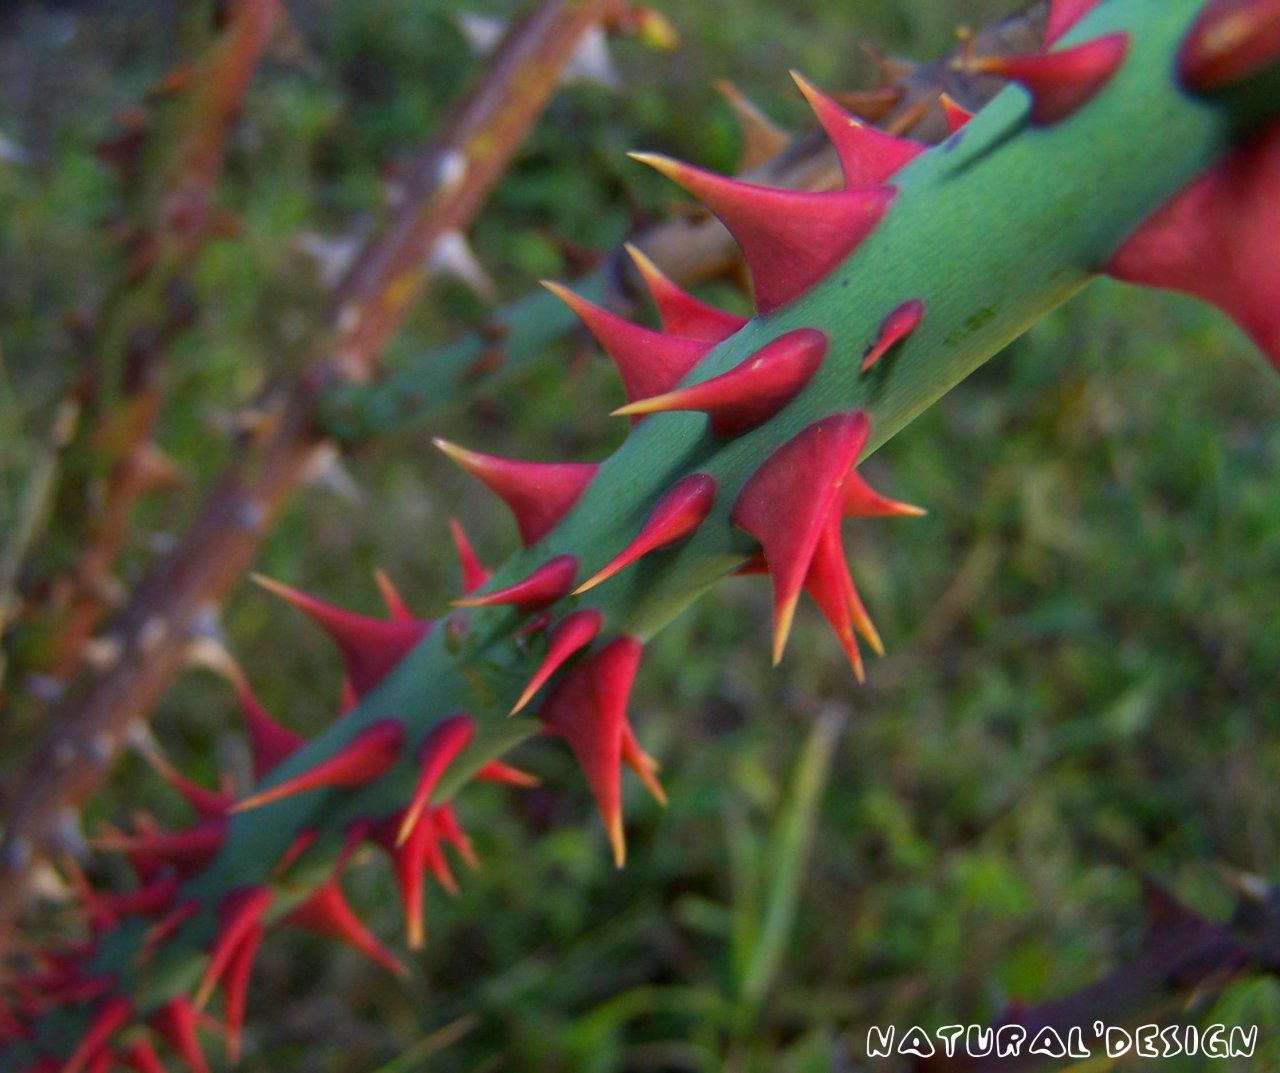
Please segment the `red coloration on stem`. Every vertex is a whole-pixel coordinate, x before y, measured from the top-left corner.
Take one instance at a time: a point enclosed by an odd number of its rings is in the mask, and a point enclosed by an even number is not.
[[[924,144],[885,133],[860,121],[830,97],[824,94],[793,70],[791,76],[802,93],[833,146],[840,164],[846,189],[876,185],[885,181],[926,149]]]
[[[660,155],[632,154],[635,158],[656,168],[699,200],[722,221],[735,238],[750,269],[758,312],[766,314],[793,300],[827,276],[871,233],[891,204],[896,191],[887,186],[815,193],[769,188],[722,177]]]
[[[774,452],[745,482],[732,511],[732,521],[760,542],[774,590],[774,664],[781,660],[799,597],[830,518],[840,510],[844,482],[866,442],[870,427],[866,415],[858,411],[836,414],[812,424]]]
[[[1043,48],[1047,51],[1097,4],[1100,0],[1051,0],[1044,37]]]
[[[1087,103],[1106,86],[1124,60],[1128,47],[1127,34],[1113,33],[1060,51],[1030,55],[981,57],[970,60],[966,69],[973,73],[985,74],[1019,83],[1031,96],[1030,122],[1038,126],[1050,126],[1066,119]]]
[[[487,486],[506,503],[513,515],[524,546],[532,545],[560,522],[581,496],[599,468],[595,463],[533,463],[508,460],[467,450],[436,437],[432,442],[458,465]]]
[[[290,777],[235,804],[232,811],[242,812],[300,793],[330,787],[353,787],[365,784],[380,776],[396,762],[404,736],[403,724],[399,720],[385,719],[365,728],[331,755],[305,771]]]
[[[522,613],[529,613],[540,609],[562,598],[572,590],[577,571],[577,560],[574,556],[562,555],[554,557],[531,572],[526,578],[494,591],[453,601],[454,606],[467,608],[506,605],[513,605]]]
[[[949,134],[954,134],[965,126],[973,117],[973,113],[961,106],[948,94],[944,92],[939,96],[939,102],[942,109],[944,118]]]
[[[693,533],[708,516],[715,501],[716,481],[707,474],[696,473],[683,478],[662,495],[633,539],[608,563],[575,591],[576,596],[608,579],[648,553],[683,539]]]
[[[713,342],[657,332],[632,323],[584,299],[556,283],[544,282],[546,287],[569,306],[583,322],[618,369],[627,399],[631,401],[664,391],[680,381],[714,346]]]
[[[1280,56],[1280,0],[1210,0],[1185,38],[1178,56],[1179,77],[1183,84],[1194,90],[1205,91],[1232,85],[1250,76]]]
[[[623,761],[623,745],[627,727],[626,710],[629,694],[642,652],[640,641],[630,637],[619,637],[580,662],[558,683],[540,710],[539,717],[546,726],[565,740],[582,769],[600,812],[617,866],[625,864],[625,841],[621,810],[620,767]]]
[[[706,412],[710,419],[710,430],[714,435],[724,437],[742,433],[774,417],[804,388],[820,366],[827,349],[826,335],[816,329],[804,328],[789,332],[765,345],[734,368],[716,377],[654,397],[641,400],[614,411],[615,416],[689,410]]]
[[[1105,270],[1113,277],[1129,282],[1188,293],[1214,305],[1232,317],[1279,370],[1280,366],[1280,259],[1276,259],[1280,233],[1280,126],[1278,122],[1187,186],[1139,226],[1114,255]]]
[[[522,710],[533,696],[560,667],[576,652],[592,643],[598,634],[603,622],[601,613],[592,609],[580,609],[570,613],[555,626],[549,634],[545,656],[510,712],[511,716]]]
[[[451,518],[448,522],[459,565],[461,580],[461,591],[465,595],[486,584],[492,573],[480,563],[460,522]]]
[[[218,912],[219,925],[210,950],[210,959],[195,994],[195,1006],[202,1007],[206,1004],[214,989],[229,969],[240,947],[252,933],[259,926],[272,900],[272,892],[267,886],[240,888],[228,893],[221,901]]]
[[[341,654],[348,678],[357,697],[365,695],[378,685],[385,676],[400,663],[408,652],[429,633],[434,623],[428,620],[390,621],[371,618],[344,610],[260,575],[253,575],[257,583],[305,613],[327,633]]]
[[[71,1055],[61,1067],[60,1073],[82,1073],[107,1045],[114,1034],[127,1024],[132,1014],[132,1004],[123,997],[115,996],[102,1001],[95,1010],[84,1035]]]
[[[881,325],[877,339],[866,352],[861,365],[861,371],[866,372],[892,348],[912,333],[922,321],[925,310],[924,303],[916,298],[905,302],[888,315]]]
[[[200,1047],[196,1031],[197,1015],[195,1007],[184,997],[177,997],[167,1001],[147,1022],[174,1052],[192,1073],[209,1073],[209,1068]]]
[[[357,918],[343,895],[335,875],[323,884],[304,902],[285,917],[283,922],[345,942],[394,975],[405,977],[409,974],[407,968],[385,949]]]
[[[422,766],[413,794],[403,813],[395,844],[397,849],[406,842],[428,803],[429,799],[444,771],[472,740],[475,726],[473,718],[465,713],[445,718],[428,733],[418,751],[418,757]]]
[[[658,312],[664,333],[685,338],[717,343],[738,331],[748,322],[745,318],[722,311],[702,302],[686,292],[662,272],[660,268],[637,246],[626,244],[625,248],[643,279]]]

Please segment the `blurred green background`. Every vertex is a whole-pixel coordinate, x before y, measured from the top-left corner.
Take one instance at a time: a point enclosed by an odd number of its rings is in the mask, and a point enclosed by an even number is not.
[[[484,867],[465,876],[459,900],[430,892],[428,941],[407,987],[330,944],[283,932],[268,942],[252,987],[246,1071],[844,1070],[858,1067],[868,1025],[967,1023],[1083,986],[1134,952],[1141,930],[1137,876],[1152,874],[1209,917],[1230,909],[1223,868],[1276,876],[1280,828],[1280,384],[1224,318],[1187,300],[1100,283],[1039,326],[883,449],[868,466],[874,485],[931,510],[924,520],[864,524],[853,534],[855,575],[890,650],[858,688],[813,609],[803,610],[783,667],[769,668],[767,587],[751,578],[726,583],[654,641],[633,701],[638,734],[663,765],[667,810],[628,785],[629,866],[614,872],[586,790],[562,748],[528,744],[512,760],[545,777],[537,791],[477,787],[458,806]],[[142,509],[121,577],[135,580],[183,523],[226,453],[225,417],[304,357],[326,300],[312,247],[362,232],[378,217],[382,166],[414,151],[476,68],[453,17],[508,14],[510,5],[409,0],[308,0],[291,5],[299,40],[256,79],[228,166],[222,199],[244,221],[243,237],[211,246],[196,273],[199,320],[170,357],[161,439],[194,484]],[[623,156],[629,148],[657,148],[716,169],[732,169],[738,135],[710,81],[730,77],[780,122],[803,128],[806,114],[785,72],[795,66],[829,89],[868,86],[875,74],[859,42],[926,59],[952,48],[956,24],[980,25],[1019,6],[1008,0],[737,0],[732,4],[659,4],[683,38],[674,54],[617,43],[618,89],[573,87],[557,99],[474,231],[474,245],[505,300],[566,269],[548,232],[599,248],[623,238],[633,206],[661,214],[672,190]],[[9,518],[53,404],[75,374],[65,316],[99,298],[116,267],[100,226],[119,196],[115,180],[89,153],[117,109],[138,100],[172,60],[173,3],[7,4],[0,12],[0,132],[29,158],[0,164],[0,503]],[[304,494],[260,558],[261,571],[363,611],[378,606],[370,571],[383,567],[422,613],[437,613],[457,587],[445,521],[459,515],[490,562],[515,547],[508,517],[427,447],[431,433],[523,458],[601,457],[621,434],[607,412],[621,397],[608,365],[567,344],[528,378],[424,431],[363,449],[346,463],[349,480]],[[227,607],[226,630],[264,702],[293,728],[315,729],[331,718],[339,683],[327,645],[282,605],[244,585]],[[176,759],[211,782],[218,767],[246,767],[229,688],[198,671],[179,680],[155,715],[156,732]],[[1194,1021],[1262,1026],[1253,1064],[1180,1059],[1149,1063],[1160,1070],[1280,1069],[1280,984],[1256,980],[1189,1009]],[[421,303],[387,357],[394,364],[475,322],[485,302],[446,282]],[[137,758],[127,758],[88,816],[88,829],[140,807],[174,808]],[[384,866],[372,861],[347,882],[373,929],[399,947],[399,908]]]

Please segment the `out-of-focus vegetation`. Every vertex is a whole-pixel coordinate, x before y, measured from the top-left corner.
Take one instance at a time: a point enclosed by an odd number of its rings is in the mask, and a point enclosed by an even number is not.
[[[655,640],[634,699],[637,730],[662,763],[671,806],[664,812],[629,787],[630,864],[614,872],[586,790],[563,751],[535,742],[512,759],[545,777],[540,790],[468,790],[459,807],[483,863],[455,902],[431,892],[428,944],[407,987],[330,944],[282,933],[268,942],[252,988],[246,1071],[819,1070],[853,1068],[870,1025],[983,1021],[1016,997],[1031,1002],[1084,986],[1136,947],[1139,873],[1152,874],[1211,917],[1228,909],[1222,867],[1275,875],[1280,822],[1280,384],[1222,317],[1190,302],[1101,283],[1037,328],[888,445],[870,465],[873,484],[930,509],[927,519],[858,529],[855,574],[891,652],[857,688],[816,614],[803,611],[784,666],[769,668],[767,588],[751,578],[726,584]],[[313,249],[361,232],[378,212],[386,167],[421,142],[475,66],[453,15],[507,13],[505,5],[403,0],[306,0],[291,6],[300,39],[255,81],[222,189],[244,235],[209,248],[196,273],[197,324],[168,358],[161,441],[192,477],[190,488],[144,505],[121,577],[128,584],[179,528],[225,453],[224,418],[303,356],[326,303]],[[806,123],[786,70],[796,66],[827,88],[866,86],[874,76],[859,41],[927,59],[950,47],[956,23],[983,23],[1017,4],[974,0],[741,1],[664,6],[683,42],[671,55],[622,42],[615,50],[620,88],[574,87],[555,103],[473,234],[477,251],[506,299],[566,270],[551,234],[599,248],[618,242],[635,207],[660,214],[673,193],[622,154],[644,146],[729,171],[737,134],[710,81],[728,76],[783,123]],[[138,100],[171,60],[174,4],[148,0],[9,5],[0,14],[0,130],[27,158],[0,163],[0,502],[5,532],[56,401],[75,374],[66,317],[99,298],[116,265],[102,230],[119,190],[90,152],[116,109]],[[370,571],[384,567],[422,613],[436,612],[457,587],[445,519],[463,516],[483,554],[496,561],[515,543],[501,510],[425,448],[431,431],[505,455],[598,458],[623,430],[605,415],[621,396],[610,369],[583,347],[563,347],[532,376],[417,435],[366,447],[347,462],[347,480],[304,496],[262,554],[260,570],[360,609],[377,605]],[[300,629],[294,613],[245,585],[227,607],[226,630],[260,696],[290,726],[315,729],[331,716],[339,687],[321,637]],[[165,746],[206,778],[247,767],[228,687],[199,671],[178,682],[154,719]],[[1280,984],[1245,983],[1187,1012],[1196,1021],[1261,1025],[1259,1055],[1248,1069],[1280,1068]],[[447,282],[435,288],[392,348],[392,363],[472,323],[485,303]],[[137,808],[172,809],[168,794],[130,757],[90,812],[89,827]],[[371,861],[349,884],[379,935],[399,934],[398,906],[383,865]],[[1169,1073],[1203,1068],[1199,1058],[1159,1062]],[[723,285],[708,292],[726,304],[744,301]]]

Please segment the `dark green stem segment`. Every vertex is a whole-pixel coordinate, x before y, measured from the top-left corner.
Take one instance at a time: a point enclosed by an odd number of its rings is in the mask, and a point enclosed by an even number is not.
[[[871,417],[872,451],[1042,316],[1084,286],[1141,220],[1263,123],[1280,113],[1280,70],[1274,65],[1231,93],[1211,99],[1190,96],[1174,82],[1174,55],[1202,0],[1104,0],[1066,39],[1068,43],[1120,31],[1131,39],[1127,60],[1104,90],[1067,120],[1045,128],[1029,126],[1027,94],[1015,87],[1001,94],[962,131],[894,176],[897,198],[882,223],[853,254],[803,297],[750,324],[715,349],[685,381],[699,381],[725,371],[786,331],[815,327],[829,338],[829,357],[805,390],[772,420],[734,439],[713,439],[701,414],[656,415],[637,425],[561,523],[540,542],[513,557],[493,580],[494,587],[513,582],[557,554],[578,557],[580,579],[597,571],[627,543],[663,491],[693,471],[714,475],[720,489],[714,510],[695,536],[672,550],[653,553],[581,598],[561,601],[555,613],[587,605],[604,613],[607,633],[648,637],[752,552],[751,541],[731,526],[729,512],[743,483],[772,452],[817,419],[858,408]],[[327,872],[349,824],[360,817],[386,816],[405,804],[415,778],[414,747],[441,719],[463,710],[476,719],[476,738],[439,786],[438,798],[448,797],[481,766],[536,730],[535,718],[506,716],[541,654],[541,642],[515,633],[522,620],[515,610],[456,612],[409,655],[351,714],[293,756],[265,781],[266,786],[316,765],[364,727],[394,717],[406,726],[405,755],[392,771],[359,791],[312,792],[234,817],[221,855],[182,890],[203,907],[141,976],[133,960],[139,933],[125,929],[104,940],[97,962],[144,1011],[192,983],[214,924],[214,908],[223,894],[241,885],[272,883],[272,867],[299,831],[312,827],[323,834],[277,897],[277,915]],[[910,299],[923,300],[927,313],[918,331],[865,375],[859,365],[886,314]],[[84,1012],[48,1017],[39,1027],[39,1041],[50,1047],[75,1037]],[[4,1055],[0,1069],[22,1069],[27,1055]]]

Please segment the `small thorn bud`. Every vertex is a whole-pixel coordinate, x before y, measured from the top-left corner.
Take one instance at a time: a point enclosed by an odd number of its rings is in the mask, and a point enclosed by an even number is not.
[[[902,304],[887,316],[880,328],[877,338],[866,352],[862,362],[861,371],[865,372],[878,362],[885,354],[912,333],[919,325],[923,319],[925,310],[924,303],[916,298]]]
[[[973,113],[961,106],[948,94],[944,92],[939,96],[939,102],[942,109],[945,123],[949,134],[954,134],[964,127],[973,117]]]
[[[461,524],[455,519],[450,518],[449,523],[450,531],[459,564],[462,582],[462,593],[465,595],[481,587],[488,582],[492,573],[480,563]]]

